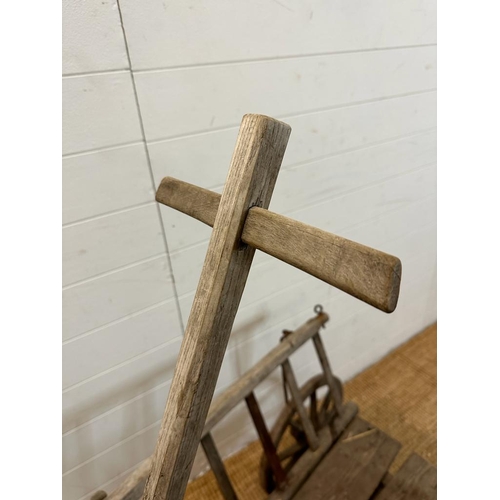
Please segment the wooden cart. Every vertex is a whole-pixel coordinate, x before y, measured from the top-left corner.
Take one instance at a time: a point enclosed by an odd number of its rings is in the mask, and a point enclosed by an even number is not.
[[[254,423],[263,448],[263,457],[260,465],[262,485],[268,492],[270,500],[300,499],[305,500],[333,499],[352,500],[430,500],[436,498],[436,468],[417,455],[412,454],[393,478],[388,471],[400,448],[400,444],[388,435],[357,416],[357,407],[353,402],[344,403],[342,385],[339,379],[333,375],[320,335],[320,330],[328,320],[328,315],[317,306],[315,316],[293,332],[285,331],[281,343],[216,399],[212,403],[202,436],[201,443],[225,500],[234,500],[238,498],[228,476],[211,434],[211,429],[244,399]],[[276,369],[282,367],[288,402],[269,431],[255,396],[255,388]],[[299,388],[289,357],[311,339],[323,371]],[[97,493],[93,499],[120,500],[137,500],[141,498],[152,461],[151,456],[116,490],[107,497],[104,492]],[[326,388],[326,396],[320,399],[317,393]]]

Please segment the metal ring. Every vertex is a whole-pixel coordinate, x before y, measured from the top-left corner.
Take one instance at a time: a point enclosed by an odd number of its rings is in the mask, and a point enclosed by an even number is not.
[[[321,304],[318,304],[314,306],[314,312],[317,314],[319,314],[323,312],[323,308]]]

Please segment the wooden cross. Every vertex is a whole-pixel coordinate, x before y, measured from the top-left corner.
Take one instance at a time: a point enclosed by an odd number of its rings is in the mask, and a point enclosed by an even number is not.
[[[208,249],[174,373],[150,473],[144,491],[143,500],[179,500],[183,497],[238,307],[256,248],[308,273],[385,312],[392,312],[397,305],[402,263],[395,257],[274,213],[267,211],[291,130],[289,125],[265,116],[249,114],[243,117],[229,171],[222,195],[168,177],[163,179],[156,195],[157,201],[188,214],[213,227]]]

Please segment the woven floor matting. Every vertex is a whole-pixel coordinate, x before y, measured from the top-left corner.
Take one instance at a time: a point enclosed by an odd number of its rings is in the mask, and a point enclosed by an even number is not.
[[[377,363],[360,374],[345,385],[345,401],[354,401],[360,408],[359,415],[402,443],[403,447],[391,467],[391,472],[396,471],[413,450],[433,464],[437,465],[436,397],[437,357],[436,348],[437,326],[434,324]],[[258,470],[262,449],[258,440],[225,461],[226,468],[240,500],[263,500],[268,497],[259,484]],[[223,500],[212,473],[209,472],[189,484],[185,500]]]

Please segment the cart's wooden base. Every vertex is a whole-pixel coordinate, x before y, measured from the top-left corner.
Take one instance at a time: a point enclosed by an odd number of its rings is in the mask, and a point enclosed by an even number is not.
[[[436,468],[417,455],[413,453],[393,477],[387,472],[401,446],[398,442],[380,430],[360,418],[356,417],[331,449],[324,457],[294,497],[297,500],[433,500],[437,498],[437,473]]]

